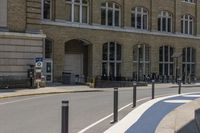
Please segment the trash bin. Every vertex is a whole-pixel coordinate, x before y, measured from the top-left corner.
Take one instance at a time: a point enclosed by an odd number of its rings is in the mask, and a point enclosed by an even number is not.
[[[71,74],[72,73],[64,72],[62,74],[62,80],[63,84],[71,84]]]

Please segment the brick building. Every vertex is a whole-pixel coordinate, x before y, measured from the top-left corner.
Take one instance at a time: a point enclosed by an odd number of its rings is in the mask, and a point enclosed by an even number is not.
[[[200,0],[108,0],[14,0],[1,0],[0,9],[0,39],[0,44],[9,44],[2,41],[6,38],[4,34],[12,38],[20,37],[24,39],[37,41],[38,45],[43,39],[43,56],[45,59],[44,73],[48,82],[56,81],[61,81],[64,72],[70,75],[72,79],[79,76],[80,82],[91,79],[95,77],[106,80],[115,80],[134,79],[143,80],[149,75],[153,73],[158,76],[163,78],[169,79],[180,76],[185,80],[189,77],[200,79],[200,58]],[[1,74],[4,70],[1,67],[10,65],[2,59],[0,68]],[[30,45],[30,43],[23,41],[26,45]],[[15,40],[14,46],[18,44]],[[12,71],[16,71],[14,67]],[[28,49],[23,52],[26,53]],[[0,58],[4,58],[2,55]],[[22,69],[25,71],[25,67]]]

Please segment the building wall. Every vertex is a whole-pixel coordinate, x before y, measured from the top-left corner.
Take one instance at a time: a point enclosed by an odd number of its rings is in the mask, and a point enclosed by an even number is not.
[[[64,0],[54,0],[54,3],[52,11],[52,20],[42,20],[42,11],[41,9],[42,5],[41,0],[19,0],[16,2],[9,3],[8,25],[9,29],[16,31],[37,31],[42,30],[46,34],[48,38],[52,39],[54,43],[53,48],[54,80],[60,82],[64,65],[64,43],[73,39],[84,39],[91,43],[89,51],[92,53],[88,59],[91,63],[88,68],[90,70],[89,75],[93,77],[101,74],[102,60],[102,45],[107,42],[115,41],[122,45],[122,65],[121,70],[122,76],[131,77],[133,69],[133,47],[139,43],[149,44],[150,48],[150,68],[151,72],[159,73],[159,47],[163,45],[169,45],[174,47],[176,51],[181,51],[182,48],[191,46],[196,49],[196,57],[199,56],[200,28],[200,1],[198,0],[196,4],[183,2],[182,0],[112,0],[120,5],[122,17],[120,27],[107,27],[101,25],[101,3],[108,1],[106,0],[90,0],[90,20],[88,25],[83,24],[66,22],[66,13],[65,11],[66,5]],[[142,31],[131,28],[131,9],[137,6],[141,6],[147,8],[149,13],[149,27],[148,31]],[[157,16],[162,10],[171,12],[173,16],[173,28],[172,33],[161,33],[157,31]],[[180,34],[181,30],[180,24],[181,16],[187,14],[191,14],[195,19],[195,31],[193,36]],[[200,60],[197,57],[196,63],[196,72],[200,69]],[[16,14],[22,16],[22,19],[18,21],[18,17],[11,17]],[[16,9],[9,9],[16,4]],[[197,73],[197,76],[200,77],[200,73]],[[24,15],[24,10],[26,11]]]

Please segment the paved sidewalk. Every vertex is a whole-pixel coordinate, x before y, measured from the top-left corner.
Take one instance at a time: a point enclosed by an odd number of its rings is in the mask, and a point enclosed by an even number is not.
[[[49,87],[42,88],[36,89],[0,89],[0,99],[3,98],[15,97],[20,96],[40,95],[47,94],[67,93],[84,92],[104,91],[113,91],[113,89],[111,88],[91,88],[87,86],[82,85],[78,86],[67,86],[59,84],[54,84],[56,85],[52,85]],[[161,83],[163,84],[157,84],[155,85],[155,89],[166,88],[176,88],[178,87],[177,84],[165,83]],[[200,83],[197,83],[193,84],[185,84],[181,86],[183,87],[200,87]],[[151,84],[147,85],[149,86],[142,86],[136,88],[140,89],[151,89]],[[133,87],[125,87],[123,88],[119,88],[122,90],[130,89]]]
[[[127,116],[106,131],[104,132],[107,133],[115,133],[113,132],[122,133],[155,133],[156,129],[163,118],[169,113],[178,107],[185,104],[190,102],[198,98],[200,98],[200,92],[198,93],[190,93],[178,95],[164,97],[155,99],[147,102],[141,105],[128,114]],[[177,131],[182,131],[181,133],[198,133],[197,130],[193,129],[192,132],[190,131],[192,130],[187,130],[188,132],[182,132],[186,130],[181,128],[183,127],[179,125],[185,125],[186,125],[188,121],[185,117],[189,117],[185,113],[180,113],[183,118],[185,118],[186,119],[181,119],[181,124],[180,123],[176,123],[173,125],[179,127],[175,130],[167,130],[166,132],[165,128],[159,128],[156,133],[173,133]],[[171,125],[172,121],[168,119],[170,121],[168,121],[161,125]],[[181,111],[185,112],[184,111],[185,108],[181,108]],[[191,117],[188,119],[191,120]],[[188,127],[189,128],[192,126]]]

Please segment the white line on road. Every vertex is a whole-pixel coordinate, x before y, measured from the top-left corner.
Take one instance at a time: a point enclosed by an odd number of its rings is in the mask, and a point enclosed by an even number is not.
[[[113,113],[112,113],[107,116],[99,120],[94,123],[79,131],[78,133],[83,133],[90,129],[91,128],[95,126],[103,121],[107,119],[113,115]],[[119,112],[128,107],[133,104],[131,103],[128,104],[118,110],[118,112]],[[151,98],[152,97],[148,97],[144,98],[136,101],[139,102],[140,102]],[[159,95],[156,97],[160,97],[169,95],[171,94],[167,94],[163,95]]]
[[[35,99],[39,99],[39,98],[51,96],[52,95],[44,95],[46,96],[41,96],[29,98],[23,99],[12,101],[0,103],[0,106],[3,105],[9,104],[13,103],[26,101]]]
[[[79,133],[83,133],[96,125],[107,119],[113,115],[113,113],[111,113],[111,114],[99,120],[85,128],[78,132]],[[128,107],[133,104],[131,103],[128,104],[118,110],[118,112],[119,112]],[[150,98],[151,97],[147,97],[139,100],[136,101],[138,102],[146,100]]]

